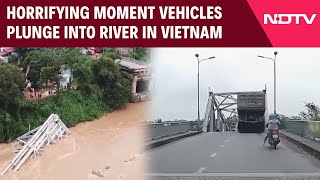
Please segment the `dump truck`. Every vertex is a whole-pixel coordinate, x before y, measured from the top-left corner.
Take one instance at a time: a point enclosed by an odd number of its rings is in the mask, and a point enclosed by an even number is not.
[[[257,133],[261,133],[265,131],[266,115],[265,117],[266,109],[266,91],[264,90],[265,91],[243,92],[239,93],[237,99],[238,122],[237,129],[238,127],[238,132],[242,133],[247,132]]]

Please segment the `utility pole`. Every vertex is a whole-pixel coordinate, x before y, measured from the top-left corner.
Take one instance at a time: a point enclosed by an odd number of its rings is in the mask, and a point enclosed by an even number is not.
[[[276,50],[274,53],[274,58],[267,57],[258,55],[259,58],[262,58],[272,60],[274,64],[274,114],[278,113],[277,112],[276,107],[276,57],[278,53]]]

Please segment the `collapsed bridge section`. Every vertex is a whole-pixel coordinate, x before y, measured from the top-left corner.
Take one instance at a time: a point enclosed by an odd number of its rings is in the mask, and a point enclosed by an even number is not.
[[[150,100],[151,93],[151,74],[149,66],[149,64],[144,62],[126,58],[122,58],[115,61],[120,64],[119,65],[121,69],[129,74],[131,83],[131,95],[130,102],[139,102],[146,101]]]
[[[29,158],[34,158],[39,155],[41,150],[45,150],[46,147],[50,146],[51,143],[57,143],[58,140],[63,138],[72,133],[68,129],[57,114],[51,114],[47,120],[40,126],[36,128],[17,138],[17,142],[13,146],[18,146],[18,150],[17,150],[15,155],[11,162],[8,165],[1,175],[4,175],[8,171],[12,170],[15,171],[19,170],[25,161]]]

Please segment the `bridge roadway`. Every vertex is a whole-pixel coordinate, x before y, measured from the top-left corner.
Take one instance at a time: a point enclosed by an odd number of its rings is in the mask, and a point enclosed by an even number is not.
[[[263,176],[279,174],[293,175],[304,174],[318,176],[316,179],[320,179],[320,161],[309,155],[298,147],[290,142],[282,138],[280,143],[276,150],[266,143],[263,147],[263,139],[265,134],[241,134],[237,132],[213,132],[211,133],[205,133],[178,141],[147,152],[147,160],[149,165],[148,174],[152,176],[163,176],[161,175],[173,176],[181,174],[187,175],[212,174],[228,174],[235,176],[242,174],[259,174]]]

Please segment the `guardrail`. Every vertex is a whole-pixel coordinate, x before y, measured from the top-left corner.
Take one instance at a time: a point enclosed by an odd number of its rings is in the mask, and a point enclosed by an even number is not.
[[[187,132],[190,130],[190,123],[188,122],[166,122],[162,123],[153,123],[145,124],[147,131],[147,140],[158,139],[156,138],[163,137],[173,135],[180,133]]]
[[[315,140],[320,142],[320,121],[313,121],[295,120],[288,120],[287,122],[286,120],[285,130],[292,133]]]

